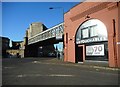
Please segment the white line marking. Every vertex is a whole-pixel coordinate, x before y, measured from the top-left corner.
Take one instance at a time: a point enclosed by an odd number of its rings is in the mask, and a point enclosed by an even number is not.
[[[74,77],[76,75],[71,75],[59,74],[50,74],[46,75],[36,74],[21,74],[16,76],[20,78],[25,77],[33,77],[33,76],[37,77],[41,76],[50,77]]]
[[[68,75],[56,74],[52,74],[48,76],[50,76],[55,77],[53,76],[62,77],[73,77],[75,75]]]
[[[6,69],[11,69],[16,67],[3,67]]]

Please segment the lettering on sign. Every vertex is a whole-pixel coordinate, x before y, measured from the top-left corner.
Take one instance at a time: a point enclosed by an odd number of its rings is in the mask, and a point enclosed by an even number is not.
[[[104,56],[105,55],[104,52],[104,44],[100,44],[102,45],[96,45],[86,46],[86,55],[89,56]]]
[[[98,37],[94,38],[91,38],[82,40],[76,41],[76,44],[87,43],[94,42],[107,41],[107,38],[105,37]]]

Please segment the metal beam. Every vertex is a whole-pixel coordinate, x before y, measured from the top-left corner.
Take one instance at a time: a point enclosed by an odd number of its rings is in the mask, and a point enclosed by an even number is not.
[[[63,23],[59,24],[42,32],[29,38],[28,39],[28,45],[36,43],[42,41],[52,38],[57,37],[63,35]]]

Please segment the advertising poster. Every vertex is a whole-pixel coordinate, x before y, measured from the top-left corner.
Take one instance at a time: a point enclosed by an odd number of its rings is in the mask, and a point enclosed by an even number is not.
[[[104,52],[104,44],[100,44],[102,45],[96,45],[86,46],[86,56],[104,56],[105,55]]]

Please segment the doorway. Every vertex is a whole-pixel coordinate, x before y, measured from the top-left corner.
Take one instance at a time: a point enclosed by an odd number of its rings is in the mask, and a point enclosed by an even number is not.
[[[78,45],[76,53],[78,54],[76,54],[77,56],[77,64],[79,62],[83,62],[84,58],[84,46]]]

